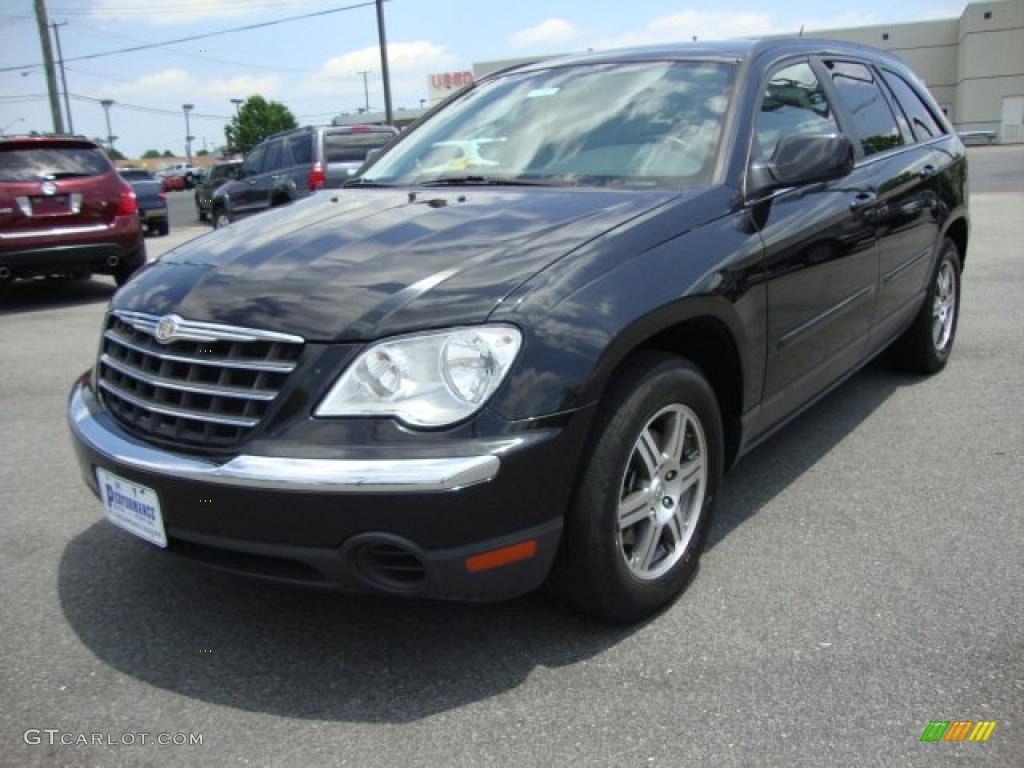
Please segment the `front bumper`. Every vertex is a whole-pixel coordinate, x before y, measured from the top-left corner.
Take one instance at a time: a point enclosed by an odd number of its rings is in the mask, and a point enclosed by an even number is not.
[[[469,600],[503,599],[529,591],[543,583],[556,553],[572,474],[566,467],[578,438],[576,426],[541,432],[509,442],[495,451],[493,440],[479,454],[445,458],[369,459],[336,459],[242,455],[220,460],[181,454],[154,447],[126,432],[101,405],[83,376],[71,393],[68,416],[77,457],[86,483],[97,494],[96,467],[154,489],[161,503],[169,550],[226,570],[272,579],[356,591],[375,591]],[[476,569],[474,556],[516,546],[517,558],[499,567]]]

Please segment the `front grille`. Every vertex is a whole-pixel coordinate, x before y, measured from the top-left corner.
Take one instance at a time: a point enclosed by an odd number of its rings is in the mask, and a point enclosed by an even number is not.
[[[213,448],[228,448],[243,439],[262,419],[296,365],[304,343],[300,337],[252,329],[188,321],[176,316],[165,318],[135,312],[115,311],[108,316],[98,363],[98,387],[103,400],[115,417],[132,429],[166,441]]]

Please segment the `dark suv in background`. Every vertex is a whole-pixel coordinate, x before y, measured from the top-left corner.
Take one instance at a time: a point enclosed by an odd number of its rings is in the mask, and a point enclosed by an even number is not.
[[[111,274],[120,286],[147,259],[135,191],[117,172],[101,149],[93,142],[80,137],[44,136],[0,139],[0,283],[19,278],[60,275],[86,279],[93,273]]]
[[[386,146],[400,131],[389,125],[367,125],[318,127],[309,126],[270,136],[250,151],[240,169],[238,180],[220,187],[212,196],[211,210],[214,227],[221,227],[238,218],[291,202],[321,188],[337,188],[352,176],[366,160],[368,152]]]
[[[236,161],[219,162],[210,166],[200,177],[195,188],[195,202],[197,217],[200,221],[206,221],[212,208],[213,196],[217,189],[225,184],[238,179],[242,162],[238,160]]]

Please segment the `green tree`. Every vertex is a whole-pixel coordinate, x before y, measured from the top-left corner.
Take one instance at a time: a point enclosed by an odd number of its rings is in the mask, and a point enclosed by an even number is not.
[[[211,153],[206,149],[201,149],[196,152],[196,156],[199,157],[207,156]]]
[[[153,149],[147,149],[141,156],[142,159],[150,159],[159,158],[160,154],[159,150]]]
[[[161,155],[161,157],[168,158],[172,158],[175,156],[169,149],[165,149]]]
[[[295,117],[286,106],[278,102],[268,101],[261,96],[255,95],[249,97],[239,110],[237,114],[225,128],[225,133],[228,145],[236,152],[246,152],[269,135],[298,127]]]

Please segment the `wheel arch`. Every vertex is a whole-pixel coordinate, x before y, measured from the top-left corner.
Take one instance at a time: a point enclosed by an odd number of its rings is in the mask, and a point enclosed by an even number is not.
[[[961,214],[953,218],[946,227],[943,233],[943,237],[949,237],[956,244],[960,254],[960,265],[962,271],[965,265],[969,238],[969,226],[966,216]]]
[[[598,401],[614,380],[637,354],[647,351],[667,352],[685,358],[698,367],[708,379],[719,403],[725,437],[725,466],[730,466],[737,456],[742,440],[742,415],[749,385],[752,379],[752,363],[744,357],[743,350],[749,350],[738,319],[720,298],[700,297],[686,300],[667,311],[657,311],[624,331],[612,342],[596,368],[587,389],[587,395]]]

